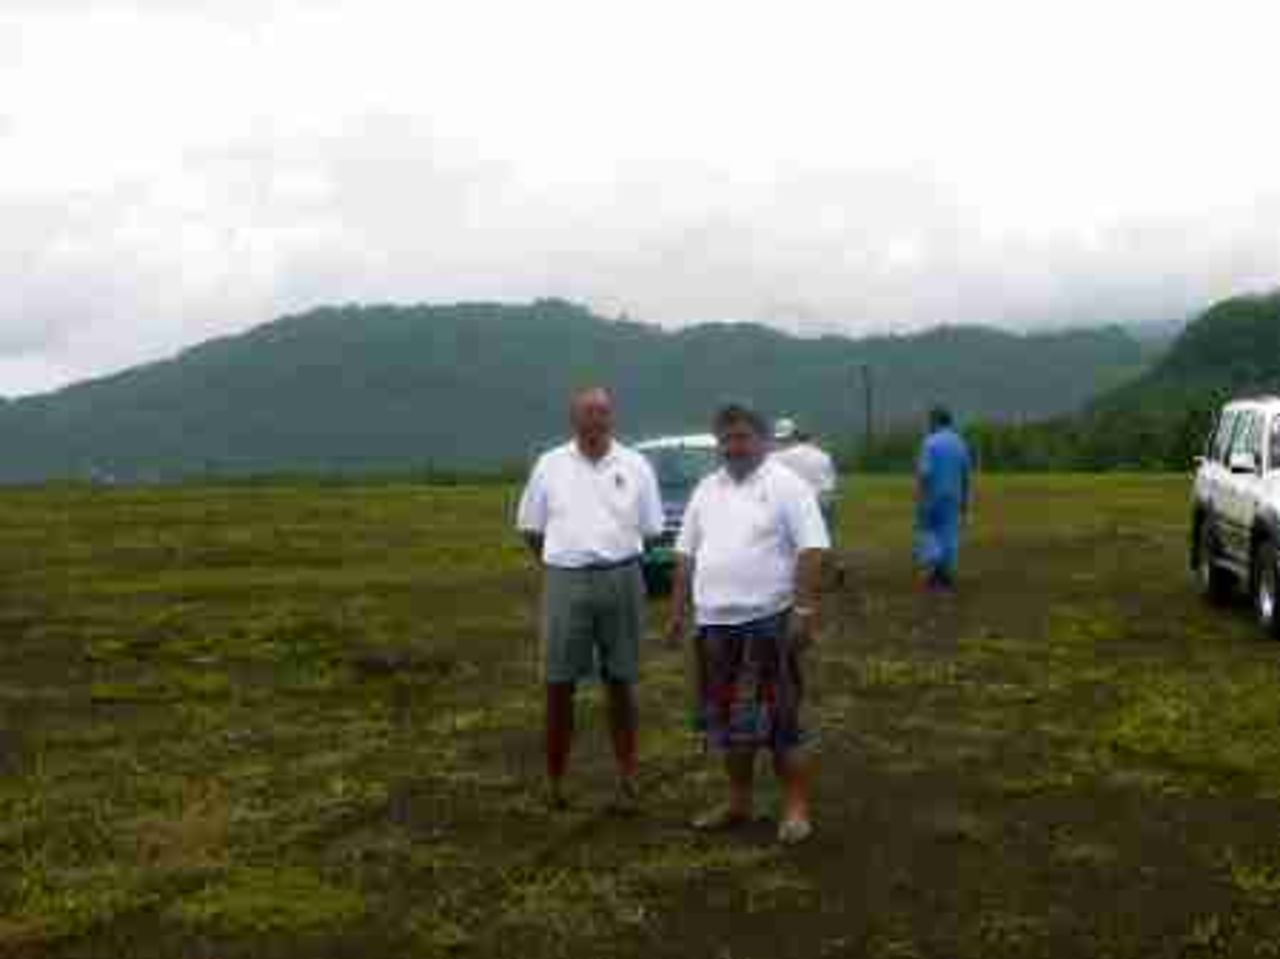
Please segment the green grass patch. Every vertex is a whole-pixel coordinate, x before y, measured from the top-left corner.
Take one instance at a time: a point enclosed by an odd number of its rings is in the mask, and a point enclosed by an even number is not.
[[[166,915],[190,929],[241,936],[290,934],[303,935],[337,931],[359,920],[366,910],[366,904],[359,892],[331,884],[312,872],[295,866],[278,868],[256,867],[238,867],[196,892],[181,898],[167,909]]]
[[[1242,781],[1272,796],[1280,795],[1280,727],[1275,720],[1280,713],[1280,689],[1274,669],[1196,673],[1161,671],[1130,684],[1114,717],[1101,729],[1100,740],[1119,753],[1185,771],[1191,785],[1210,791]]]

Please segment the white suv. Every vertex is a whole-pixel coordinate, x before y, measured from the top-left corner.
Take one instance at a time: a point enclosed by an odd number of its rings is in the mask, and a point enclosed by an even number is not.
[[[1204,596],[1215,601],[1224,599],[1239,586],[1247,586],[1259,624],[1271,635],[1280,636],[1277,560],[1280,543],[1280,396],[1234,401],[1223,408],[1208,439],[1204,456],[1200,458],[1195,480],[1192,527],[1191,565]]]

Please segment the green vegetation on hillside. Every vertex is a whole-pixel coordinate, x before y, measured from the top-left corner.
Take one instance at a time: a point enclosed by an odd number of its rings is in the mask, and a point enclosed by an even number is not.
[[[971,422],[966,430],[985,467],[999,470],[1065,470],[1088,471],[1120,469],[1186,470],[1191,466],[1222,403],[1232,398],[1280,391],[1280,292],[1266,295],[1237,297],[1215,305],[1187,327],[1164,356],[1147,373],[1099,397],[1077,414],[1024,423]],[[909,469],[919,438],[913,430],[883,435],[870,450],[860,449],[855,462],[864,469]]]
[[[673,332],[626,321],[606,321],[573,304],[548,299],[531,305],[379,306],[324,309],[270,323],[243,335],[206,343],[168,361],[0,407],[0,482],[109,475],[128,480],[291,472],[353,473],[488,469],[523,463],[538,446],[562,434],[566,393],[584,382],[606,382],[617,389],[623,424],[633,434],[702,430],[714,405],[734,396],[752,400],[768,411],[795,415],[839,445],[860,433],[864,415],[860,368],[873,370],[877,422],[883,426],[917,417],[932,402],[944,400],[968,416],[997,421],[1047,416],[1072,410],[1143,369],[1149,349],[1117,328],[1020,336],[984,328],[940,328],[914,336],[801,339],[758,325],[711,324]]]

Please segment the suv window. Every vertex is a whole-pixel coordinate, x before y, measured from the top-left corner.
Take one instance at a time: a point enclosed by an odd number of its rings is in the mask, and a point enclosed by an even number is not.
[[[1225,463],[1235,429],[1241,418],[1239,411],[1233,410],[1227,410],[1222,414],[1212,441],[1209,456],[1214,462]]]
[[[1270,470],[1280,469],[1280,416],[1276,416],[1272,421],[1268,445],[1269,449],[1269,453],[1268,462]]]
[[[1245,453],[1254,455],[1256,461],[1260,460],[1263,418],[1258,411],[1248,411],[1242,414],[1231,443],[1229,456]]]
[[[676,495],[689,493],[703,477],[716,469],[719,463],[717,450],[713,448],[695,447],[684,447],[646,449],[645,453],[654,469],[660,487],[664,494]]]
[[[1266,418],[1261,412],[1253,413],[1251,429],[1245,450],[1253,455],[1257,467],[1261,468],[1263,461],[1264,438],[1266,431]]]

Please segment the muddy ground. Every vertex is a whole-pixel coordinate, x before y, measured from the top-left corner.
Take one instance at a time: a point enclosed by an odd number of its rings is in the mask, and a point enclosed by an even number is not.
[[[649,645],[643,690],[644,813],[630,820],[609,816],[610,763],[596,691],[584,695],[571,812],[552,815],[540,803],[540,696],[536,681],[536,574],[505,527],[512,490],[394,487],[9,493],[0,502],[0,956],[256,956],[711,957],[1278,956],[1280,951],[1280,645],[1257,634],[1244,606],[1212,610],[1194,596],[1186,572],[1186,477],[986,477],[981,484],[957,598],[929,597],[913,585],[908,482],[855,479],[841,517],[843,581],[828,597],[826,632],[811,661],[810,724],[820,733],[815,839],[795,851],[776,847],[769,822],[732,837],[695,836],[685,822],[719,795],[720,773],[689,733],[684,656]],[[777,797],[763,777],[762,812]]]

